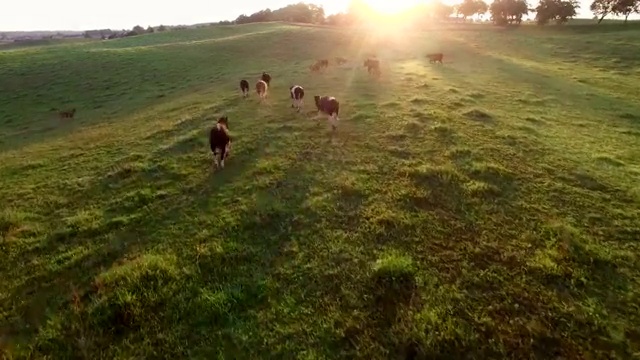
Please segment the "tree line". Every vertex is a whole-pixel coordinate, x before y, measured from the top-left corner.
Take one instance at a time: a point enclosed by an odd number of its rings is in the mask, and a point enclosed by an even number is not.
[[[531,13],[535,13],[535,22],[540,25],[545,25],[551,22],[562,24],[575,17],[580,6],[579,0],[539,0],[537,7],[532,7],[527,0],[494,0],[490,3],[480,0],[463,0],[460,4],[453,6],[447,5],[439,0],[435,1],[412,10],[412,14],[419,19],[427,19],[439,21],[463,20],[475,16],[482,18],[488,14],[492,22],[497,25],[520,24],[525,16]],[[369,12],[366,3],[361,0],[352,0],[347,12],[325,16],[324,10],[320,5],[301,3],[292,4],[276,10],[267,9],[259,11],[250,15],[242,14],[233,21],[223,21],[218,24],[242,24],[259,22],[282,21],[314,24],[337,25],[350,25],[360,22]],[[593,0],[590,9],[600,24],[607,15],[624,16],[625,23],[631,14],[640,14],[640,0]]]
[[[459,4],[452,6],[446,4],[440,0],[436,0],[428,4],[410,10],[414,22],[423,23],[427,20],[439,22],[446,21],[465,21],[469,18],[475,16],[483,18],[488,14],[492,22],[497,25],[505,25],[520,24],[525,16],[531,13],[535,13],[535,22],[540,25],[545,25],[551,22],[558,24],[563,24],[576,15],[580,5],[578,0],[540,0],[535,8],[531,8],[527,0],[494,0],[489,4],[483,0],[464,0]],[[242,14],[232,21],[225,20],[217,23],[222,25],[241,24],[278,21],[339,26],[346,26],[362,23],[372,12],[364,0],[351,0],[348,10],[344,12],[326,16],[322,6],[301,2],[283,7],[275,10],[267,9],[261,10],[250,15]],[[607,15],[624,16],[625,24],[632,13],[640,14],[640,0],[593,0],[590,9],[600,24]],[[187,26],[174,26],[142,27],[137,25],[130,30],[92,30],[84,32],[83,36],[87,38],[95,38],[110,39],[133,36],[157,32],[183,30]]]
[[[135,25],[131,30],[113,30],[109,29],[93,30],[84,31],[82,35],[86,38],[99,38],[104,40],[135,36],[152,33],[159,32],[170,31],[183,30],[189,28],[183,25],[173,26],[169,26],[161,25],[156,27],[148,26],[146,29],[139,25]]]

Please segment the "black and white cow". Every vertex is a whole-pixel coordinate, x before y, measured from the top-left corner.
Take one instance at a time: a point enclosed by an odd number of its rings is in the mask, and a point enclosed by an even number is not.
[[[298,85],[294,85],[290,87],[290,95],[292,100],[292,104],[291,107],[297,109],[297,112],[300,112],[302,106],[305,93],[303,87]]]
[[[328,119],[332,127],[332,130],[336,130],[337,126],[340,105],[338,100],[334,97],[328,96],[320,96],[316,95],[314,98],[316,106],[318,110],[318,115],[315,117],[317,118],[324,114],[328,116]]]

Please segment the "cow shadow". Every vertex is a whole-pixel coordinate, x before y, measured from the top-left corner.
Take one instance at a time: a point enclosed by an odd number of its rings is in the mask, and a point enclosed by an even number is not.
[[[171,155],[164,149],[145,156],[133,155],[122,160],[120,164],[105,168],[102,176],[79,192],[70,191],[63,195],[70,200],[66,202],[80,209],[93,204],[105,204],[89,221],[74,217],[61,220],[53,213],[51,222],[52,228],[37,245],[24,250],[6,261],[16,262],[15,269],[24,269],[24,262],[38,263],[56,258],[56,265],[29,276],[16,271],[16,275],[26,280],[8,292],[7,300],[9,313],[22,314],[8,319],[7,334],[10,339],[31,341],[53,315],[69,311],[71,295],[75,289],[88,292],[96,278],[105,270],[141,256],[152,249],[164,246],[157,234],[178,221],[188,221],[182,214],[205,209],[205,203],[213,198],[220,198],[224,188],[233,188],[233,183],[246,181],[247,175],[255,162],[264,157],[264,147],[245,145],[230,158],[225,169],[214,172],[209,158],[203,156],[200,161],[187,167],[193,171],[185,172],[173,161],[166,160]],[[193,143],[178,142],[177,146],[184,152],[196,151]],[[180,161],[179,157],[172,156],[173,160]],[[233,196],[226,192],[223,196]],[[73,341],[68,346],[75,346]]]

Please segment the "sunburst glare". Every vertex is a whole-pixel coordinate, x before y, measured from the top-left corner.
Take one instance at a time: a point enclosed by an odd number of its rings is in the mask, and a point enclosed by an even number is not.
[[[365,3],[373,10],[382,14],[395,15],[406,11],[418,5],[426,3],[426,0],[366,0]]]

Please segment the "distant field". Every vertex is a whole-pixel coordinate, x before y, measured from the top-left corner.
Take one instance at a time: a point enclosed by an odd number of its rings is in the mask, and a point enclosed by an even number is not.
[[[640,355],[640,27],[614,25],[508,29],[480,26],[473,31],[435,31],[377,39],[356,31],[276,24],[261,24],[169,32],[116,40],[21,47],[0,50],[0,253],[0,353],[9,358],[180,358],[421,359],[444,358],[628,359]],[[212,175],[206,133],[220,114],[228,114],[235,149],[224,170]],[[341,125],[333,137],[325,121],[319,127],[311,119],[313,94],[335,95],[342,101]],[[274,76],[269,102],[260,106],[254,92],[249,100],[240,99],[238,79],[255,80],[265,70]],[[312,75],[306,68],[316,58],[346,56],[352,63]],[[294,83],[304,85],[308,94],[304,114],[294,114],[287,90]],[[362,65],[364,54],[375,50],[384,63],[381,80],[370,79]],[[77,107],[77,119],[62,123],[49,109]],[[445,66],[429,65],[423,54],[437,50],[445,52]]]

